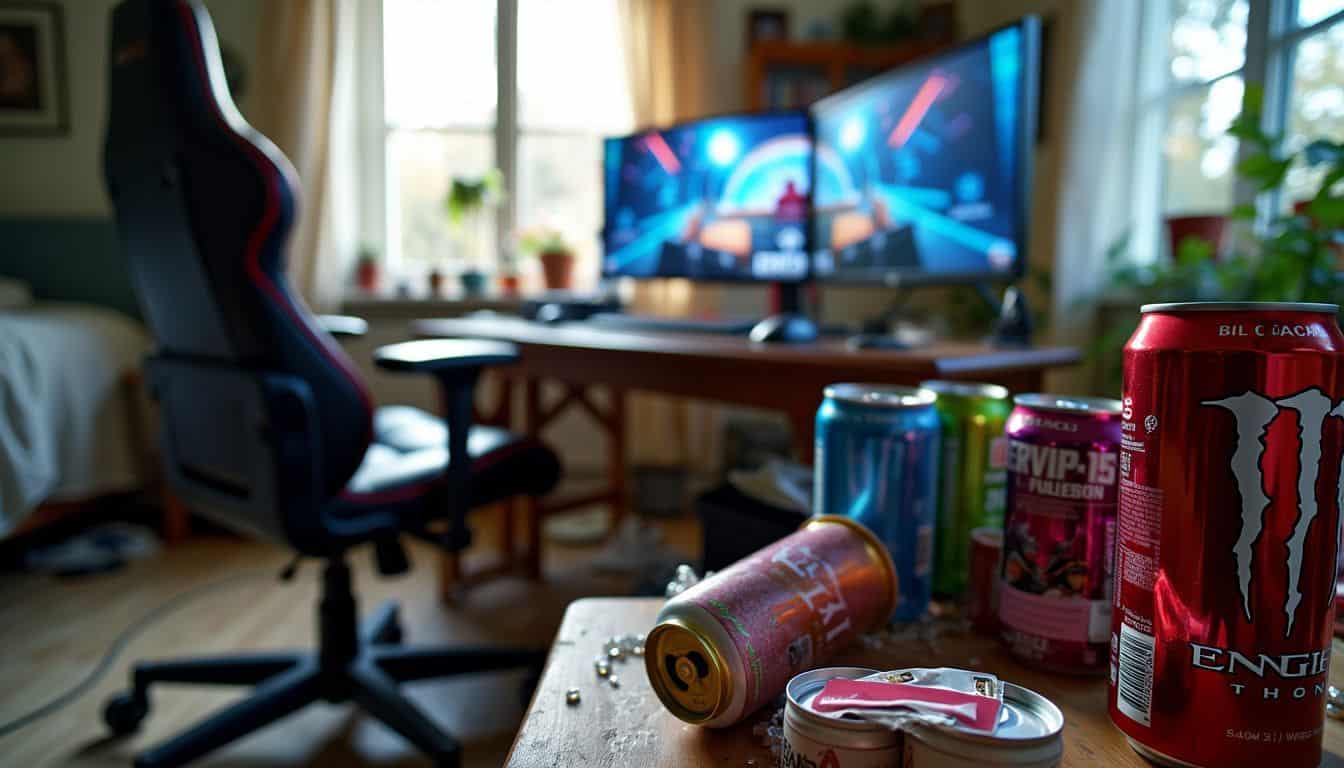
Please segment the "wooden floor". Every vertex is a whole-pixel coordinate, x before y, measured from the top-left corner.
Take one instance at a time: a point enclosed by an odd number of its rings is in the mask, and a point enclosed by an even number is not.
[[[124,627],[184,589],[241,574],[256,575],[198,599],[141,634],[98,687],[56,714],[0,741],[0,766],[125,766],[135,752],[185,728],[238,694],[226,691],[164,686],[154,689],[151,714],[139,734],[121,741],[107,741],[99,712],[108,695],[125,687],[131,660],[311,646],[319,563],[308,562],[289,584],[273,578],[287,561],[287,552],[251,541],[218,537],[192,539],[117,573],[66,581],[26,574],[0,575],[0,721],[6,721],[59,693],[87,671]],[[549,646],[568,602],[584,595],[630,595],[632,578],[596,575],[586,563],[596,548],[548,546],[545,584],[510,577],[477,586],[457,605],[447,608],[437,601],[435,552],[424,545],[411,547],[412,573],[388,580],[375,574],[370,551],[357,551],[352,558],[362,607],[366,612],[387,598],[400,600],[408,644],[509,643]],[[199,765],[220,768],[310,765],[332,766],[427,766],[398,736],[348,706],[317,705],[211,756]],[[408,689],[431,716],[466,744],[466,767],[501,765],[525,710],[519,695],[523,675],[514,672],[416,684]],[[663,524],[671,547],[691,555],[698,554],[698,525],[688,519]],[[477,549],[494,551],[487,535]]]

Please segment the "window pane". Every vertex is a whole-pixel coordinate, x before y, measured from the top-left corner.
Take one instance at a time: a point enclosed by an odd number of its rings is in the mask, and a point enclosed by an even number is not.
[[[1298,0],[1297,23],[1301,26],[1309,26],[1325,19],[1334,14],[1344,11],[1344,0]]]
[[[496,102],[495,32],[495,0],[384,0],[384,67],[386,118],[389,124],[411,127],[435,126],[484,127],[493,124]]]
[[[1338,142],[1344,141],[1344,21],[1299,42],[1293,53],[1293,73],[1286,124],[1286,148],[1297,150],[1314,140],[1323,138]],[[1302,167],[1296,167],[1290,170],[1285,182],[1284,204],[1311,198],[1316,192],[1325,168],[1319,168],[1314,172]]]
[[[447,267],[454,271],[464,266],[470,237],[479,235],[481,239],[475,266],[494,270],[494,235],[493,214],[487,213],[481,226],[464,231],[451,228],[444,208],[444,201],[453,176],[478,177],[493,167],[493,134],[486,132],[393,131],[389,132],[388,144],[389,204],[389,240],[392,248],[399,247],[400,263],[412,273],[434,266]]]
[[[1208,81],[1240,68],[1244,61],[1248,7],[1248,0],[1171,0],[1171,30],[1169,54],[1171,78],[1176,82]]]
[[[601,221],[601,141],[597,137],[585,135],[549,135],[523,134],[519,144],[519,180],[517,216],[521,230],[545,226],[561,231],[576,249],[579,260],[575,270],[576,288],[594,285],[598,273],[596,247]]]
[[[592,133],[621,133],[629,130],[631,122],[628,90],[616,0],[520,0],[518,14],[518,82],[520,123],[525,130],[539,128]]]
[[[1228,126],[1240,111],[1243,88],[1240,78],[1230,77],[1175,98],[1168,109],[1164,148],[1166,177],[1164,211],[1170,213],[1216,213],[1228,211],[1232,206],[1237,146],[1236,140],[1225,135]]]

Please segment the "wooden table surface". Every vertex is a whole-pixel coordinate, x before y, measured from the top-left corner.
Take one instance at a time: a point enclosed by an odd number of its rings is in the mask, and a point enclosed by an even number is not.
[[[823,369],[836,380],[872,378],[887,380],[895,373],[910,379],[941,377],[961,378],[1011,376],[1018,373],[1074,364],[1081,358],[1077,349],[1065,347],[998,348],[972,341],[943,341],[907,350],[850,350],[842,338],[823,338],[814,342],[797,344],[757,344],[740,335],[613,329],[578,322],[543,324],[512,316],[475,316],[414,321],[413,332],[420,337],[471,337],[511,341],[530,350],[552,349],[583,352],[585,360],[600,359],[603,353],[620,353],[624,362],[638,364],[643,359],[669,358],[700,364],[723,362],[764,372]],[[606,372],[592,372],[593,383],[606,382]]]
[[[613,673],[620,676],[620,689],[614,689],[595,675],[593,662],[607,638],[621,633],[647,633],[664,600],[648,598],[590,598],[569,605],[542,678],[506,764],[512,768],[550,768],[562,766],[596,766],[654,768],[774,766],[769,750],[752,733],[753,725],[769,717],[765,709],[730,729],[713,730],[685,724],[666,711],[651,690],[640,657],[613,664]],[[932,644],[917,640],[872,650],[857,646],[831,664],[889,669],[917,666],[973,667],[1042,693],[1057,704],[1065,714],[1065,766],[1146,766],[1107,719],[1104,679],[1074,678],[1037,672],[1017,664],[992,641],[977,635],[946,634]],[[1344,723],[1327,719],[1325,732],[1326,766],[1338,765],[1344,758]],[[1344,678],[1340,653],[1336,651],[1330,679],[1338,686]],[[577,707],[565,704],[565,691],[577,687],[583,697]]]
[[[416,320],[412,330],[418,337],[464,337],[507,341],[517,344],[521,353],[519,363],[493,371],[527,381],[550,380],[581,388],[595,386],[615,391],[641,391],[780,411],[790,419],[798,455],[809,461],[814,416],[826,386],[843,380],[911,386],[933,378],[992,382],[1016,392],[1039,391],[1047,369],[1071,365],[1080,360],[1078,350],[1066,347],[996,348],[978,342],[944,341],[909,350],[850,350],[840,338],[826,338],[804,344],[757,344],[742,336],[707,333],[611,330],[578,322],[547,325],[503,315]]]

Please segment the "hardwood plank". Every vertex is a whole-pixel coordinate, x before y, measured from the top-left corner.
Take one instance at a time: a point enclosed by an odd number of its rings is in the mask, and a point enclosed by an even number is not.
[[[594,674],[593,659],[609,636],[650,630],[662,599],[598,598],[577,601],[569,607],[557,636],[544,676],[507,761],[509,768],[550,768],[554,766],[638,766],[652,768],[682,768],[708,766],[774,765],[768,749],[751,733],[753,725],[770,717],[767,709],[728,729],[713,730],[685,724],[665,711],[649,686],[641,658],[613,665],[613,672],[620,676],[621,687],[614,690]],[[1059,676],[1029,669],[1015,662],[992,641],[972,634],[945,634],[932,644],[919,641],[895,644],[874,650],[856,647],[832,663],[886,669],[916,666],[960,666],[985,670],[1050,697],[1066,714],[1064,768],[1101,765],[1139,768],[1150,765],[1131,750],[1121,733],[1110,724],[1105,707],[1105,679]],[[1336,765],[1344,754],[1344,722],[1325,721],[1326,765]],[[1343,654],[1336,651],[1330,679],[1336,684],[1344,683]],[[572,687],[580,688],[582,699],[578,706],[566,706],[565,691]]]
[[[66,581],[30,574],[7,574],[0,581],[0,646],[5,648],[0,670],[0,721],[7,721],[65,689],[89,670],[122,628],[183,590],[246,572],[257,577],[201,597],[135,639],[107,678],[68,708],[0,741],[0,766],[126,766],[137,751],[178,732],[240,694],[203,688],[166,686],[154,689],[152,712],[140,734],[121,742],[105,742],[100,709],[109,694],[124,689],[132,660],[312,646],[319,564],[308,560],[293,583],[284,584],[273,578],[290,557],[285,550],[248,540],[196,537],[118,572]],[[513,577],[478,585],[453,607],[442,607],[437,596],[436,549],[411,541],[412,573],[398,579],[379,578],[365,549],[350,555],[361,606],[367,613],[385,599],[399,599],[408,644],[488,643],[548,646],[559,624],[565,605],[575,598],[596,594],[629,594],[631,579],[593,574],[586,564],[594,548],[549,544],[546,584]],[[427,766],[401,739],[348,705],[313,707],[199,762],[206,768],[301,765],[344,766]],[[432,717],[466,743],[465,768],[497,767],[503,761],[523,713],[522,672],[474,676],[412,685],[407,688]],[[465,557],[468,569],[490,562],[499,548],[495,525],[477,524],[478,541]],[[698,526],[689,518],[665,526],[668,540],[693,558],[698,552]]]

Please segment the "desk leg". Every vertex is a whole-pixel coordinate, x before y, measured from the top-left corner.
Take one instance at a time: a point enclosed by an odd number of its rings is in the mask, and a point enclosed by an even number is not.
[[[528,549],[526,555],[526,572],[530,579],[540,580],[542,576],[542,518],[539,500],[531,495],[521,499],[528,530]],[[523,428],[526,435],[533,439],[539,439],[542,425],[541,381],[534,377],[528,377],[524,383],[525,397],[524,420]]]
[[[165,485],[161,490],[161,502],[163,506],[161,521],[161,534],[166,544],[173,544],[181,542],[190,535],[190,514],[185,504],[170,490]]]
[[[807,466],[813,463],[815,443],[814,435],[815,427],[815,408],[810,408],[794,409],[787,414],[790,421],[794,458]]]
[[[627,492],[627,437],[626,433],[627,393],[625,389],[612,387],[609,393],[609,420],[607,424],[608,438],[608,458],[609,488],[611,496],[610,509],[610,533],[616,533],[622,521],[628,501]]]

